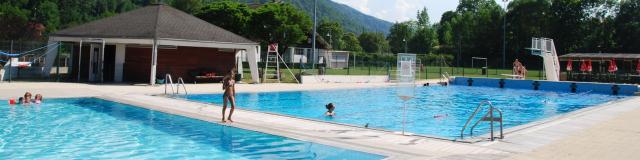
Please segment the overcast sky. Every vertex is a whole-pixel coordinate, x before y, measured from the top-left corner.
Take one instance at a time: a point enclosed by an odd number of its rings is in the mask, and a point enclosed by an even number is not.
[[[400,22],[412,19],[415,20],[417,11],[425,7],[427,8],[430,18],[430,22],[434,23],[439,21],[442,14],[447,11],[455,10],[459,2],[458,0],[333,0],[333,1],[347,5],[369,15],[391,22]],[[501,7],[503,4],[502,0],[496,0]]]

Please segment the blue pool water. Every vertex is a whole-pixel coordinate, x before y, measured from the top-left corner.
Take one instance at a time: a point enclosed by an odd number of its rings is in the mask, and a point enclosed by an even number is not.
[[[78,99],[51,99],[40,105],[12,105],[0,104],[0,159],[361,159],[382,159],[382,156],[349,150],[308,142],[220,125],[183,117],[93,98],[80,98]]]
[[[520,89],[505,89],[485,87],[447,86],[417,87],[415,98],[408,102],[406,131],[419,134],[451,139],[459,138],[460,130],[480,101],[489,100],[498,108],[504,112],[504,124],[506,128],[565,113],[625,97],[597,94],[548,92]],[[318,120],[362,126],[367,125],[371,128],[378,128],[396,131],[402,130],[402,102],[396,95],[397,88],[390,87],[386,88],[379,88],[336,90],[306,91],[253,93],[238,93],[237,98],[237,104],[239,108],[287,115]],[[202,94],[200,95],[190,95],[184,98],[192,100],[217,104],[222,104],[221,94]],[[331,102],[336,105],[336,117],[329,117],[322,115],[326,110],[324,105]],[[488,133],[488,124],[480,124],[473,135]]]

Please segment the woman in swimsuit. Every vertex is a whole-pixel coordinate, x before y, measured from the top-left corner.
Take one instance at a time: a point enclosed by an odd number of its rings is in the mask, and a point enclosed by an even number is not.
[[[223,123],[227,121],[228,120],[229,122],[233,122],[231,118],[235,108],[235,72],[231,69],[230,73],[223,78],[223,88],[224,92],[223,97],[222,121]],[[228,102],[230,102],[231,106],[230,112],[227,120],[225,120],[225,114]]]

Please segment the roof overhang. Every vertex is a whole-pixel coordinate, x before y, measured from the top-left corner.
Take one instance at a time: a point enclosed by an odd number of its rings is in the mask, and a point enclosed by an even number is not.
[[[157,42],[159,46],[160,45],[184,46],[189,47],[217,48],[234,49],[250,49],[248,48],[259,46],[259,43],[234,43],[226,42],[204,41],[195,40],[173,39],[165,39],[159,38]],[[120,38],[107,38],[85,37],[68,37],[51,36],[48,41],[72,42],[95,43],[118,44],[132,44],[153,45],[155,40],[151,39],[142,39]]]

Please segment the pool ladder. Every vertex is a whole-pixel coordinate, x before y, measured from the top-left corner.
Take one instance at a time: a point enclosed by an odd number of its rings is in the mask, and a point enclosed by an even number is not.
[[[464,136],[464,132],[467,128],[470,123],[480,111],[482,111],[483,106],[489,106],[488,111],[484,116],[475,122],[473,126],[471,126],[470,131],[470,136],[473,136],[473,131],[476,126],[482,121],[488,121],[490,124],[490,136],[491,141],[495,141],[494,130],[494,122],[499,122],[500,134],[500,139],[504,139],[503,132],[503,115],[501,110],[497,108],[494,107],[490,101],[486,100],[480,102],[473,113],[466,122],[460,132],[460,138],[462,139]],[[497,117],[494,116],[494,112],[497,112],[499,116]]]
[[[441,73],[440,82],[445,82],[449,83],[450,81],[450,77],[448,73],[446,72],[445,71],[442,75]]]
[[[184,81],[182,78],[183,77],[179,77],[176,84],[174,84],[172,80],[172,76],[170,74],[166,74],[165,77],[165,95],[166,95],[168,90],[167,89],[169,86],[171,89],[171,94],[179,95],[180,87],[181,87],[181,85],[185,95],[188,94]],[[175,90],[174,88],[175,86]]]

